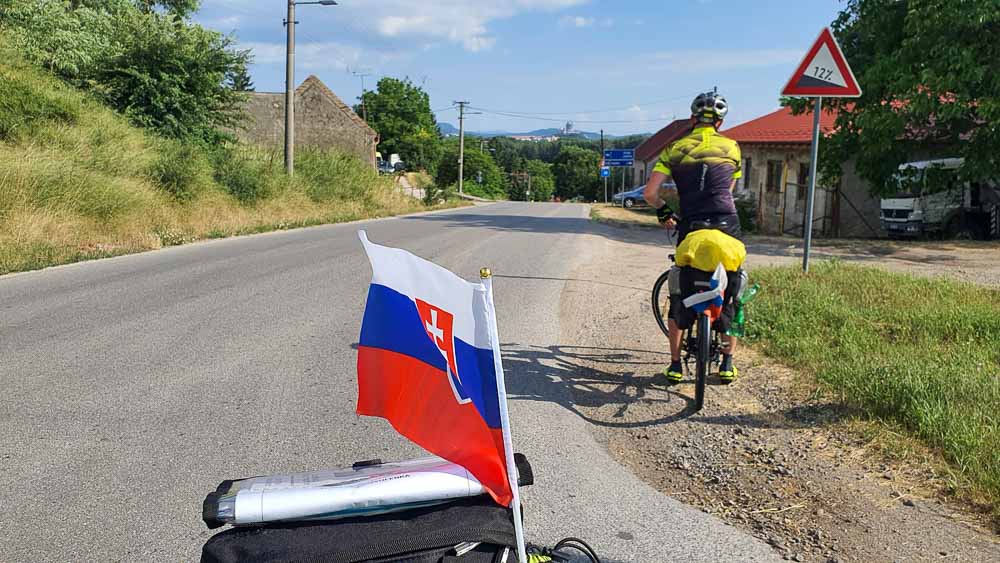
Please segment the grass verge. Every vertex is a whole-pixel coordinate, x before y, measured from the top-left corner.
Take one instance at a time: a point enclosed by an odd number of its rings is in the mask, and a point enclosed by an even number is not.
[[[794,267],[754,269],[752,276],[764,289],[752,306],[751,340],[767,355],[812,373],[846,403],[895,432],[901,432],[916,437],[943,456],[955,474],[945,481],[964,499],[989,504],[997,514],[1000,500],[1000,373],[1000,291],[961,282],[922,278],[833,261],[816,264],[808,276]]]
[[[598,222],[622,226],[632,226],[654,228],[662,228],[657,221],[656,217],[655,210],[647,207],[627,209],[617,206],[609,204],[592,204],[590,214],[591,219]]]

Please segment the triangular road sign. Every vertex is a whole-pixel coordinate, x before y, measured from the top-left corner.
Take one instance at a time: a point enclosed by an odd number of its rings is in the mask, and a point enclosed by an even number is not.
[[[817,97],[860,97],[861,90],[839,46],[828,28],[824,28],[781,93],[784,96]]]

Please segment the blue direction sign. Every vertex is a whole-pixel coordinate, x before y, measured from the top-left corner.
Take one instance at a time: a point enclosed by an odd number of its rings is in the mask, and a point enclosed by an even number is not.
[[[600,172],[600,176],[605,178],[610,176],[610,168],[607,166],[602,166]]]
[[[605,166],[616,167],[631,167],[634,163],[634,149],[606,149],[604,152],[604,161]]]

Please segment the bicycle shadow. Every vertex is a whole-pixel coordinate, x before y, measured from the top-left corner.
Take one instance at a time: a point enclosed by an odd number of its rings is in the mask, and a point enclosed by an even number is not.
[[[802,404],[775,411],[752,413],[713,413],[711,391],[706,398],[706,408],[699,412],[695,410],[693,378],[689,377],[678,386],[667,386],[665,378],[657,374],[670,358],[658,351],[558,345],[542,346],[504,344],[502,349],[509,399],[516,401],[538,401],[558,404],[590,424],[604,428],[631,429],[661,426],[684,420],[710,425],[797,429],[806,428],[850,416],[847,409],[828,405]],[[713,388],[725,386],[714,377],[707,382]]]

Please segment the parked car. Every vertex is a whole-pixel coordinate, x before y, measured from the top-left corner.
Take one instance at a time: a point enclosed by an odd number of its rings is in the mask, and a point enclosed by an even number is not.
[[[637,206],[648,206],[645,200],[643,194],[645,187],[643,184],[629,191],[615,194],[612,198],[612,202],[617,205],[621,205],[626,208],[631,208]],[[674,183],[664,183],[661,189],[675,189]]]

